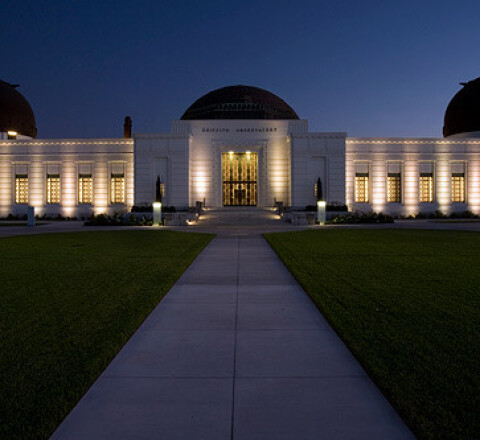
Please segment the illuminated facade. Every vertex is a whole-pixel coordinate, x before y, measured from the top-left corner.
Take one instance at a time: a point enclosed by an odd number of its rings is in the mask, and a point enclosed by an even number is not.
[[[347,205],[350,210],[383,212],[395,215],[408,215],[439,210],[448,213],[469,210],[480,215],[480,120],[472,121],[465,116],[459,117],[458,95],[480,88],[478,79],[469,83],[456,96],[447,110],[443,138],[352,138],[341,132],[309,132],[307,121],[300,119],[284,101],[267,91],[247,86],[226,87],[206,94],[189,107],[181,119],[173,121],[170,133],[137,134],[118,139],[52,140],[35,139],[36,130],[33,112],[25,112],[24,98],[10,85],[0,81],[0,95],[7,94],[10,111],[0,111],[0,218],[12,214],[24,214],[29,204],[40,215],[86,216],[92,213],[127,211],[134,205],[151,205],[155,198],[156,180],[160,178],[164,204],[181,208],[193,206],[200,200],[208,207],[250,206],[271,207],[277,202],[299,209],[314,204],[317,180],[321,178],[323,198],[330,204]]]

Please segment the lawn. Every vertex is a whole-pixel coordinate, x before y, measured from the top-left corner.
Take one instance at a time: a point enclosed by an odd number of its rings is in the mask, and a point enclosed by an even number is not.
[[[2,305],[0,309],[0,364],[2,385],[0,401],[0,439],[38,439],[47,438],[85,392],[144,319],[213,236],[208,235],[162,231],[102,231],[90,232],[22,236],[0,239],[0,272]]]
[[[480,234],[476,232],[400,230],[318,230],[275,234],[265,234],[266,238],[292,272],[419,439],[480,439]]]

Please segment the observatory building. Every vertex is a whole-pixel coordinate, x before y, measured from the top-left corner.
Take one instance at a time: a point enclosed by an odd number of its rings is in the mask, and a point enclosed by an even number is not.
[[[87,216],[93,213],[128,211],[135,205],[151,205],[156,196],[156,182],[159,177],[164,204],[180,209],[195,205],[198,200],[210,207],[249,206],[270,207],[279,202],[298,210],[315,204],[317,181],[321,179],[323,196],[328,205],[346,205],[350,211],[372,211],[401,216],[440,211],[446,214],[468,210],[480,215],[480,78],[464,84],[446,108],[442,138],[350,138],[343,132],[309,132],[307,119],[303,119],[281,98],[263,89],[240,85],[221,88],[207,93],[192,104],[178,120],[174,120],[168,133],[132,133],[131,119],[125,118],[124,138],[108,139],[38,139],[34,113],[26,99],[17,91],[16,86],[0,80],[0,218],[12,214],[25,214],[28,206],[33,206],[37,215]]]

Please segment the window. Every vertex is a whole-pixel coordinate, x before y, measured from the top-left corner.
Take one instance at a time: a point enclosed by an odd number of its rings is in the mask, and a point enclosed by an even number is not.
[[[369,203],[369,173],[356,173],[355,180],[355,203]]]
[[[387,202],[392,203],[401,203],[401,173],[388,173],[387,180]]]
[[[60,204],[60,178],[59,174],[47,174],[47,204]]]
[[[111,176],[110,186],[111,192],[111,204],[125,204],[125,181],[124,174],[116,173],[112,173]]]
[[[419,192],[419,199],[421,203],[433,203],[433,173],[420,173]]]
[[[452,173],[451,183],[452,191],[452,202],[457,203],[465,203],[465,178],[464,173]]]
[[[78,183],[78,204],[91,204],[93,200],[93,194],[92,174],[79,174]]]
[[[24,174],[16,174],[15,179],[15,204],[28,204],[28,175]]]

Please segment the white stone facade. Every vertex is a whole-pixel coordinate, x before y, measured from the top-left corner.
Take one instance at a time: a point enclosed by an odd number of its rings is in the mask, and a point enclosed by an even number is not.
[[[5,217],[9,214],[24,215],[27,211],[27,205],[34,206],[36,215],[73,217],[87,216],[93,213],[108,213],[130,209],[134,202],[134,172],[133,141],[129,139],[56,140],[22,139],[0,141],[0,217]],[[116,171],[124,175],[123,203],[114,203],[111,197],[111,176]],[[91,175],[92,183],[91,203],[79,203],[79,175]],[[48,174],[58,176],[59,186],[58,185],[59,196],[58,203],[48,203],[47,196]],[[16,176],[28,176],[27,202],[17,203],[16,196]]]
[[[405,216],[440,211],[446,214],[468,210],[480,215],[480,138],[458,138],[346,138],[346,203],[350,210],[383,212],[394,215]],[[369,190],[369,203],[355,203],[355,176],[358,171],[368,173],[371,184]],[[387,200],[389,167],[400,174],[401,182],[401,201],[392,203]],[[431,173],[433,184],[433,197],[431,202],[422,202],[420,195],[420,177],[422,172]],[[452,193],[453,175],[463,175],[464,191],[463,202],[455,201]]]
[[[127,211],[134,205],[150,205],[155,199],[155,183],[158,175],[164,187],[164,204],[181,208],[192,206],[198,201],[205,202],[207,207],[223,207],[222,178],[222,153],[253,153],[257,159],[256,206],[269,207],[280,201],[286,206],[301,208],[315,203],[315,185],[319,177],[322,182],[324,199],[331,204],[347,205],[352,211],[373,211],[402,216],[439,211],[447,213],[469,210],[480,215],[480,138],[455,136],[450,138],[348,138],[345,133],[311,133],[305,120],[175,120],[170,133],[137,134],[131,139],[51,140],[32,139],[0,140],[0,218],[12,214],[25,214],[28,205],[35,207],[36,214],[84,217],[92,213]],[[82,204],[82,177],[91,187],[91,201]],[[419,188],[423,185],[431,189],[431,198],[426,201]],[[19,185],[27,185],[26,199],[19,198]],[[396,198],[392,201],[392,181],[396,184]],[[363,187],[360,201],[359,184]]]

